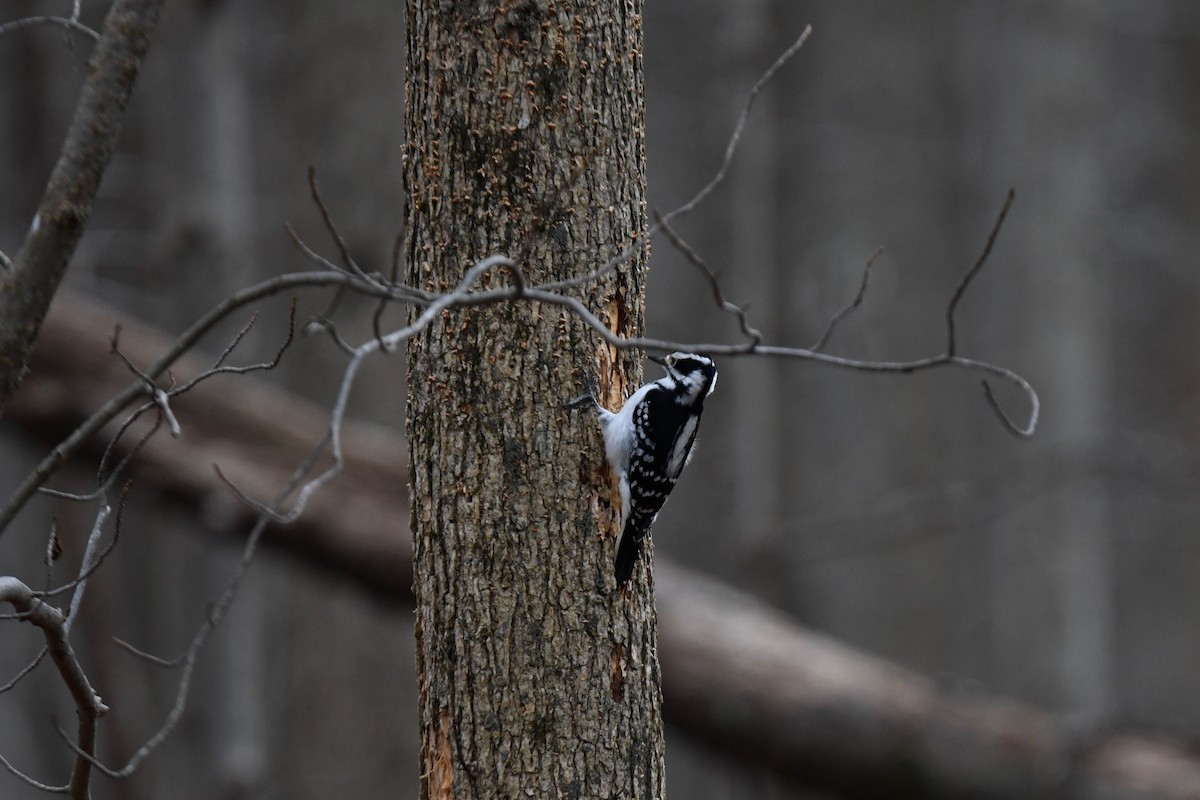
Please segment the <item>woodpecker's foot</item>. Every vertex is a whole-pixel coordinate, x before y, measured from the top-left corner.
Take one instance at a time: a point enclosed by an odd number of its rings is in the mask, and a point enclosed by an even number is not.
[[[564,404],[564,408],[571,409],[575,409],[586,406],[590,406],[594,410],[599,410],[601,407],[596,397],[598,389],[598,384],[594,378],[587,378],[587,393],[573,399]]]

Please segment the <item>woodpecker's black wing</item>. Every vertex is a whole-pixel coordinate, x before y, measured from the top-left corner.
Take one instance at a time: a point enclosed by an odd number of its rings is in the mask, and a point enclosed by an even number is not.
[[[626,478],[629,484],[631,506],[616,556],[616,577],[618,585],[622,585],[630,579],[644,541],[655,519],[675,485],[693,447],[698,427],[700,406],[683,406],[676,401],[677,393],[665,387],[657,387],[645,395],[634,414],[634,441],[631,449]],[[669,465],[673,468],[664,470],[662,465]]]

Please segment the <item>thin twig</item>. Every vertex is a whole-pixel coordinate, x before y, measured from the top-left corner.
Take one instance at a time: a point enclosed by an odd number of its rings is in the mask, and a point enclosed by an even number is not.
[[[35,596],[25,584],[13,577],[0,577],[0,601],[10,604],[18,611],[27,615],[28,621],[42,629],[46,640],[47,649],[75,703],[78,726],[77,740],[70,743],[77,756],[69,785],[71,794],[81,800],[87,797],[95,745],[96,720],[109,710],[92,687],[69,642],[66,621],[61,613]],[[15,773],[10,764],[5,761],[5,766]]]
[[[181,435],[182,429],[170,405],[168,393],[157,385],[153,379],[134,364],[119,348],[119,339],[121,331],[121,327],[118,323],[110,340],[111,344],[110,354],[118,356],[130,372],[141,379],[152,402],[157,407],[168,425],[171,435],[176,438]]]
[[[312,199],[318,208],[327,231],[337,246],[345,269],[352,274],[365,279],[372,280],[355,262],[344,239],[338,230],[327,207],[322,198],[316,178],[316,170],[314,165],[308,165],[308,182]]]
[[[24,677],[35,669],[42,661],[48,652],[48,646],[43,646],[38,655],[25,667],[21,670],[7,683],[0,687],[0,694],[3,694],[13,689]]]
[[[42,25],[49,25],[61,27],[69,32],[75,32],[83,34],[96,44],[101,36],[97,31],[79,22],[77,16],[73,14],[72,18],[44,15],[27,17],[5,23],[0,26],[0,36],[19,29]]]
[[[717,276],[700,256],[684,241],[659,212],[655,209],[654,217],[671,243],[684,255],[687,260],[699,269],[708,281],[715,302],[718,308],[737,317],[742,333],[749,339],[748,350],[753,350],[764,338],[758,330],[749,325],[745,309],[726,300],[721,289]]]
[[[260,316],[257,310],[251,313],[249,320],[239,331],[218,357],[212,369],[220,368],[254,326]]]
[[[15,777],[36,789],[47,793],[58,794],[68,794],[71,790],[71,784],[57,786],[51,785],[38,781],[17,769],[7,758],[0,754],[0,766],[2,766],[11,774]]]
[[[758,80],[751,89],[740,113],[733,132],[727,144],[722,162],[717,172],[709,182],[687,202],[666,215],[666,221],[670,221],[676,217],[689,213],[708,197],[724,180],[732,162],[755,101],[762,90],[774,76],[803,46],[811,35],[813,26],[807,24],[801,34],[791,46],[783,52]]]
[[[343,286],[384,299],[421,304],[429,302],[437,296],[402,284],[386,285],[370,275],[358,275],[351,273],[322,256],[305,243],[291,225],[285,223],[285,231],[301,253],[321,269],[338,273],[347,279]],[[356,284],[361,281],[371,288],[373,292],[364,292]],[[336,297],[334,302],[341,302]]]
[[[328,443],[331,448],[332,464],[326,469],[301,487],[292,508],[285,512],[278,510],[283,498],[276,504],[268,505],[248,495],[222,472],[219,465],[213,464],[214,473],[241,501],[259,513],[268,516],[272,521],[282,525],[290,524],[300,517],[313,494],[340,474],[344,464],[341,450],[340,435],[345,403],[343,398],[347,396],[362,357],[353,359],[343,377],[342,390],[339,394],[339,401],[331,417],[330,428],[322,438],[309,452],[305,475]]]
[[[162,725],[133,755],[121,769],[113,769],[100,762],[93,753],[80,747],[63,730],[59,731],[70,748],[83,760],[106,776],[117,779],[125,778],[134,773],[142,762],[174,731],[186,708],[197,657],[211,634],[220,623],[237,593],[256,552],[262,536],[272,517],[269,511],[284,501],[296,488],[310,469],[320,449],[319,445],[296,470],[268,509],[260,514],[248,535],[241,556],[222,593],[210,606],[204,622],[193,637],[182,659],[182,668],[174,702]],[[139,656],[164,664],[168,663],[122,642],[122,646]]]
[[[1003,409],[995,398],[990,385],[987,380],[981,381],[985,397],[989,405],[1009,431],[1022,438],[1030,438],[1034,433],[1038,419],[1040,407],[1038,401],[1037,395],[1030,390],[1026,392],[1031,397],[1032,405],[1029,420],[1024,427],[1018,425]],[[1023,381],[1017,381],[1019,386]]]
[[[142,650],[127,642],[117,637],[113,637],[112,640],[114,644],[135,656],[148,662],[154,665],[170,669],[175,669],[182,665],[186,658],[187,654],[186,650],[174,659],[164,659]]]
[[[64,636],[68,635],[78,615],[79,610],[88,582],[87,577],[90,573],[98,544],[103,532],[104,524],[111,510],[110,506],[105,503],[100,507],[85,547],[85,551],[80,566],[80,573],[76,583],[64,624]]]
[[[119,349],[120,325],[111,337],[112,352],[120,356],[127,367],[144,382],[154,387],[155,399],[142,405],[126,418],[110,440],[100,460],[97,472],[97,488],[89,493],[75,493],[41,487],[38,492],[77,502],[89,501],[101,498],[158,430],[165,418],[173,435],[178,435],[180,426],[171,409],[170,400],[189,391],[199,384],[217,375],[228,374],[242,374],[258,371],[270,371],[277,367],[286,351],[294,341],[297,300],[294,296],[290,308],[287,336],[269,362],[234,367],[223,363],[252,326],[258,313],[241,330],[218,358],[215,365],[184,384],[165,391],[154,385],[150,377],[134,365]],[[155,423],[123,457],[111,472],[107,471],[108,462],[123,436],[140,417],[153,406],[161,412]]]
[[[389,284],[394,286],[397,282],[401,255],[407,232],[403,229],[398,233],[393,246],[390,264]],[[380,298],[372,317],[372,328],[375,338],[380,344],[382,351],[386,354],[391,352],[382,347],[382,337],[381,322],[383,314],[388,302],[387,298]]]
[[[357,284],[356,289],[364,294],[377,297],[387,295],[371,286],[361,284],[343,273],[334,271],[293,273],[278,276],[242,289],[220,302],[185,331],[157,361],[144,371],[152,379],[163,373],[213,327],[234,311],[262,298],[303,287]],[[137,380],[95,412],[47,455],[16,489],[0,511],[0,536],[32,496],[64,462],[144,391],[144,384]]]
[[[955,289],[947,306],[946,315],[947,337],[947,353],[952,356],[956,354],[956,346],[955,313],[957,306],[965,292],[988,258],[1014,199],[1015,190],[1010,188],[998,215],[990,231],[984,247],[973,266],[964,275]]]
[[[332,320],[323,316],[318,316],[309,320],[304,329],[306,335],[321,333],[327,334],[336,347],[344,353],[352,356],[356,349],[339,333],[335,324]]]
[[[147,394],[152,395],[157,387],[154,379],[141,370],[120,349],[120,338],[123,327],[118,323],[110,337],[110,354],[116,356],[123,362],[127,369],[143,382],[146,388]]]
[[[335,289],[332,297],[326,306],[325,310],[316,316],[317,319],[327,319],[332,320],[338,313],[347,295],[348,291],[345,286],[340,286]],[[311,323],[305,326],[304,332],[306,335],[315,332]],[[386,302],[386,297],[380,302]]]
[[[852,301],[832,316],[821,335],[810,349],[816,352],[821,351],[827,343],[837,325],[846,317],[859,307],[865,298],[873,265],[883,251],[883,247],[878,247],[866,263],[859,288]]]
[[[76,502],[87,502],[97,500],[103,497],[127,466],[145,446],[161,426],[163,420],[160,412],[151,427],[146,430],[132,448],[122,456],[116,467],[106,474],[107,464],[124,434],[142,414],[156,406],[151,402],[146,402],[124,420],[118,430],[109,441],[101,458],[97,474],[97,488],[87,493],[75,493],[41,486],[36,491],[42,494]]]
[[[119,542],[122,522],[128,496],[133,483],[131,479],[123,486],[113,527],[113,536],[103,551],[93,558],[85,557],[84,562],[88,564],[85,568],[81,567],[81,571],[74,580],[55,588],[49,588],[40,592],[34,592],[34,596],[43,599],[57,595],[76,588],[84,582],[101,567],[108,556],[114,549]],[[68,617],[68,624],[74,619],[75,614],[73,610]],[[78,605],[73,598],[72,607],[77,611]],[[92,542],[89,538],[89,549]]]
[[[293,297],[290,305],[287,334],[272,358],[268,361],[249,365],[233,366],[224,364],[225,359],[248,329],[249,324],[240,332],[234,342],[225,351],[215,365],[184,384],[172,389],[169,394],[173,398],[190,391],[198,385],[217,375],[234,374],[243,374],[262,371],[271,371],[277,368],[283,357],[295,340],[298,299]]]
[[[667,222],[691,212],[724,181],[737,149],[746,123],[756,98],[763,88],[774,76],[803,46],[812,33],[812,26],[808,25],[797,39],[768,69],[754,85],[742,109],[726,147],[724,157],[716,175],[687,202],[664,215]],[[548,283],[541,286],[543,290],[554,291],[579,287],[591,284],[628,262],[638,251],[642,250],[662,226],[656,223],[650,229],[634,238],[633,242],[620,253],[592,271],[574,278]]]
[[[153,402],[145,402],[124,420],[106,447],[97,469],[98,493],[106,492],[157,432],[163,423],[163,417],[161,412],[155,416],[154,421],[131,448],[125,453],[115,466],[109,469],[108,465],[120,439],[145,413],[157,407]]]

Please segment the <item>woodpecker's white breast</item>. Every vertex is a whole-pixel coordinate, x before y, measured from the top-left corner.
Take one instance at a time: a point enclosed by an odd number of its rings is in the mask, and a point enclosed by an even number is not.
[[[616,414],[602,409],[601,420],[605,442],[606,456],[609,463],[619,475],[627,471],[629,460],[635,437],[635,428],[634,413],[646,394],[657,385],[657,382],[644,385],[632,394]]]

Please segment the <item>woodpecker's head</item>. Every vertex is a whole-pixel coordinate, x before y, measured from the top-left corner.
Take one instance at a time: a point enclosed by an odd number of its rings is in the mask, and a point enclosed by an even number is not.
[[[664,358],[648,356],[651,360],[663,365],[674,387],[679,393],[678,401],[682,404],[690,405],[702,400],[713,392],[717,379],[717,372],[713,360],[706,356],[690,353],[676,352]]]

